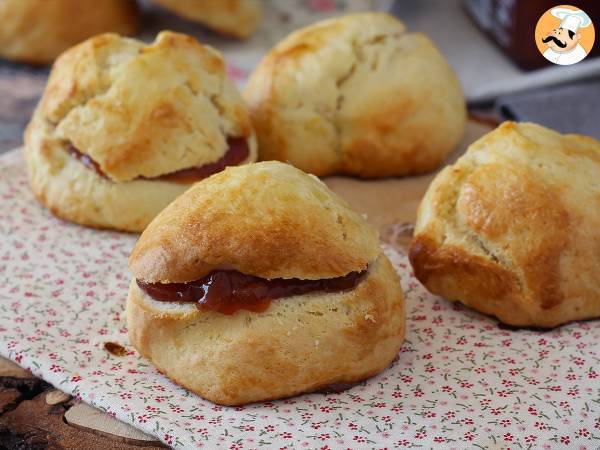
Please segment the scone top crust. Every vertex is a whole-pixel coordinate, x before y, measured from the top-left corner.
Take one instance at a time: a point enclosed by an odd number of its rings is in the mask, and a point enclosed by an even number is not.
[[[323,279],[343,276],[351,272],[364,270],[380,253],[377,233],[364,219],[316,178],[286,164],[274,161],[229,168],[196,184],[159,214],[142,234],[129,259],[130,270],[139,281],[168,283],[192,281],[201,278],[213,270],[234,269],[246,274],[268,279],[277,278]]]
[[[260,23],[262,13],[261,0],[152,0],[157,4],[161,5],[186,18],[201,23],[218,32],[236,37],[243,38],[250,36],[256,29]]]
[[[103,172],[114,181],[129,181],[141,176],[150,178],[188,168],[200,166],[217,161],[227,151],[227,137],[246,137],[252,152],[254,144],[252,127],[243,101],[235,86],[227,78],[225,64],[220,54],[211,48],[200,44],[190,36],[171,32],[161,32],[153,44],[146,45],[139,41],[110,34],[97,36],[65,52],[55,63],[45,92],[37,112],[53,129],[54,137],[72,145],[98,163]]]
[[[251,75],[244,92],[259,139],[260,158],[288,161],[305,171],[321,176],[333,173],[347,173],[366,177],[394,175],[427,171],[438,165],[459,140],[464,130],[466,113],[464,97],[457,78],[433,43],[422,33],[409,33],[401,22],[391,15],[383,13],[359,13],[334,18],[317,23],[292,33],[269,51]]]
[[[507,122],[473,144],[457,163],[443,170],[432,183],[420,206],[410,257],[417,276],[433,292],[451,299],[457,299],[514,325],[555,326],[566,321],[592,317],[600,315],[598,279],[600,267],[600,144],[596,139],[577,135],[564,135],[535,124]]]

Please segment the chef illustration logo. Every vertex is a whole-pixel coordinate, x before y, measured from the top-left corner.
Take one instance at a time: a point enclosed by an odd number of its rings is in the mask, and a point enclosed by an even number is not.
[[[557,65],[571,65],[579,62],[584,59],[593,47],[595,36],[594,26],[589,16],[582,10],[576,7],[568,5],[560,5],[547,10],[538,21],[535,32],[535,39],[538,49],[547,60]]]

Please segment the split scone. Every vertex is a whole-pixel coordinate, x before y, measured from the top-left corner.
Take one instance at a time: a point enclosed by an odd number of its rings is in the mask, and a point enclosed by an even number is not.
[[[245,104],[233,83],[228,80],[224,61],[216,51],[200,44],[189,36],[163,31],[152,44],[108,34],[97,36],[69,50],[58,59],[52,71],[44,94],[25,133],[25,150],[31,186],[39,201],[61,218],[89,226],[140,232],[163,208],[195,182],[229,166],[254,161],[256,157],[256,142]]]
[[[216,403],[234,405],[289,396],[363,380],[383,370],[394,359],[404,338],[404,300],[399,280],[390,262],[380,249],[377,234],[365,220],[317,179],[283,163],[263,162],[225,170],[197,184],[167,207],[145,230],[131,254],[129,266],[133,276],[127,303],[127,319],[131,343],[164,373],[183,386]]]
[[[327,20],[292,33],[269,52],[251,75],[244,94],[249,105],[259,144],[259,158],[263,160],[273,159],[288,162],[305,171],[321,176],[338,173],[369,177],[379,177],[420,173],[431,170],[440,164],[462,136],[466,121],[465,100],[456,76],[434,44],[423,34],[406,32],[404,25],[391,15],[380,13],[363,13]]]
[[[160,5],[182,17],[200,23],[217,32],[228,35],[240,38],[244,38],[248,37],[256,30],[260,23],[262,14],[261,0],[153,0],[154,3]]]
[[[417,278],[433,293],[496,316],[501,322],[518,326],[553,327],[570,321],[600,317],[600,168],[600,142],[586,136],[561,134],[535,124],[506,122],[470,146],[466,154],[453,165],[446,168],[433,180],[420,206],[414,237],[410,250],[410,259]]]
[[[135,1],[129,0],[103,0],[99,1],[79,0],[1,0],[0,8],[0,57],[27,63],[44,64],[51,62],[66,49],[94,35],[107,32],[114,32],[122,34],[131,34],[136,30],[138,22],[138,14]]]

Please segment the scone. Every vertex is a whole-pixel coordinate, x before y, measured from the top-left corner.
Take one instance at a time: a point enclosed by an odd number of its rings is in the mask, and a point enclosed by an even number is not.
[[[506,122],[473,144],[457,163],[444,169],[432,182],[420,206],[410,256],[416,277],[433,293],[451,300],[457,300],[484,313],[493,315],[506,324],[518,326],[553,327],[570,321],[600,317],[600,142],[588,137],[577,135],[563,135],[535,124]]]
[[[25,149],[31,187],[36,197],[58,217],[84,225],[130,231],[141,231],[169,203],[194,183],[228,166],[254,161],[256,157],[256,141],[245,104],[233,83],[227,79],[224,60],[215,50],[200,44],[189,36],[163,31],[152,44],[108,34],[97,36],[69,50],[58,59],[52,71],[44,94],[25,133]]]
[[[99,1],[79,0],[1,0],[0,8],[0,57],[27,63],[44,64],[52,61],[66,49],[94,35],[107,32],[114,32],[122,34],[131,34],[137,29],[138,15],[135,2],[131,0],[103,0]]]
[[[377,234],[365,220],[317,179],[283,163],[263,162],[225,170],[197,184],[165,209],[142,234],[128,261],[133,277],[127,303],[127,317],[130,341],[143,356],[149,359],[166,375],[192,391],[216,403],[234,405],[289,396],[366,379],[387,367],[397,354],[404,336],[404,302],[399,280],[390,262],[380,249]]]
[[[260,23],[262,14],[261,0],[153,0],[153,2],[170,10],[182,17],[198,22],[220,33],[240,38],[244,38],[248,37],[256,30]]]
[[[404,25],[392,16],[381,13],[362,13],[328,20],[297,31],[283,40],[266,55],[250,77],[244,95],[249,105],[259,144],[259,158],[263,160],[273,159],[288,162],[303,170],[319,176],[338,173],[367,177],[382,177],[427,172],[439,165],[461,138],[466,124],[465,100],[456,76],[432,42],[423,34],[406,32]]]

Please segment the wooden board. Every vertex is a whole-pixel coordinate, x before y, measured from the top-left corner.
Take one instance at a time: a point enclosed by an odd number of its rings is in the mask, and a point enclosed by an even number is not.
[[[89,405],[79,402],[66,411],[64,417],[67,423],[72,426],[101,435],[106,434],[112,435],[113,439],[122,438],[122,442],[138,445],[145,445],[149,443],[155,445],[156,438],[145,433]]]
[[[164,448],[162,443],[125,423],[120,422],[99,410],[75,401],[68,395],[60,392],[11,361],[0,357],[0,448],[47,448],[103,450],[108,448],[119,450],[133,450],[141,447],[147,450]]]

